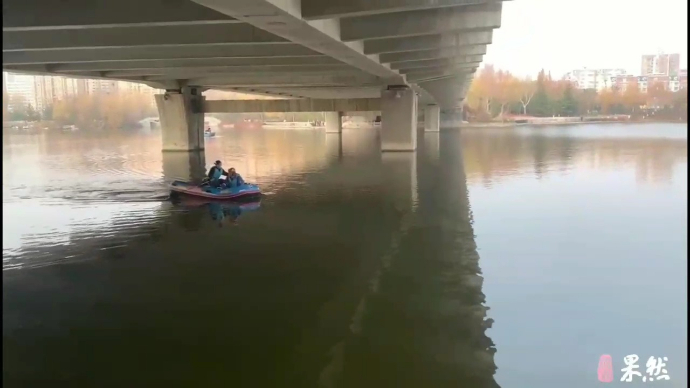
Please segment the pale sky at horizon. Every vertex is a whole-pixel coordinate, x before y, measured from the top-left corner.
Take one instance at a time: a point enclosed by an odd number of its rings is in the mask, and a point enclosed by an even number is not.
[[[687,19],[688,5],[686,0],[657,0],[653,1],[631,0],[513,0],[503,2],[502,25],[500,29],[494,30],[493,43],[489,46],[483,62],[520,76],[535,75],[543,68],[559,78],[568,71],[581,68],[622,68],[635,75],[640,73],[641,54],[654,54],[660,51],[667,53],[680,53],[681,68],[687,68]]]

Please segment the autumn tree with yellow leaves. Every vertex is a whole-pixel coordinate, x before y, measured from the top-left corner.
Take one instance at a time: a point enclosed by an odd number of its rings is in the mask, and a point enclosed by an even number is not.
[[[687,117],[685,113],[687,109],[683,102],[687,100],[687,89],[674,92],[666,90],[665,85],[658,83],[649,85],[647,92],[643,93],[636,83],[631,83],[623,90],[619,90],[614,86],[601,91],[577,89],[570,81],[563,79],[553,79],[551,75],[543,70],[539,74],[536,80],[518,77],[507,71],[497,69],[491,65],[486,65],[475,76],[465,100],[465,108],[471,118],[477,121],[502,120],[506,115],[553,116],[580,116],[608,114],[625,114],[646,117],[650,108],[656,112],[663,111],[674,117]]]
[[[100,127],[108,129],[117,129],[135,126],[139,120],[149,116],[153,116],[157,114],[152,102],[152,96],[135,93],[114,93],[108,94],[80,95],[55,102],[52,107],[52,119],[63,124],[72,124],[87,128]]]

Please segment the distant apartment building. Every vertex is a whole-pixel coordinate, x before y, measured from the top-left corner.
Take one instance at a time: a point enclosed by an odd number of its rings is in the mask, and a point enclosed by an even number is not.
[[[156,104],[153,95],[163,92],[147,85],[122,81],[98,79],[78,79],[60,76],[40,75],[36,76],[16,73],[3,72],[3,93],[5,97],[3,105],[3,112],[12,111],[17,107],[13,105],[21,103],[24,107],[28,104],[32,105],[36,110],[41,111],[55,102],[72,96],[88,94],[135,93],[151,96],[151,104]]]
[[[36,102],[39,109],[42,109],[53,101],[57,101],[69,96],[80,95],[92,95],[122,93],[133,93],[151,95],[152,105],[154,102],[153,95],[162,92],[147,85],[129,82],[113,80],[95,79],[79,79],[60,77],[43,76],[41,77],[36,77]]]
[[[599,91],[613,87],[616,77],[622,76],[626,74],[625,69],[584,69],[573,70],[566,75],[566,79],[573,83],[577,89],[591,89]]]
[[[3,74],[5,81],[5,87],[8,95],[7,110],[11,112],[20,107],[14,105],[20,103],[24,105],[29,104],[35,106],[36,101],[35,97],[34,80],[34,76],[30,75],[11,73],[8,72]]]
[[[87,94],[107,94],[115,92],[117,88],[118,81],[114,80],[96,79],[87,79],[82,87],[83,91]]]
[[[37,110],[41,111],[53,104],[53,102],[65,99],[67,97],[77,95],[79,91],[78,79],[56,76],[42,76],[34,76],[35,105]]]
[[[638,87],[641,92],[645,93],[647,90],[647,77],[630,75],[623,75],[614,78],[614,84],[615,88],[621,91],[626,91],[630,87],[634,86]]]
[[[78,94],[88,94],[92,95],[99,94],[108,94],[115,93],[119,92],[122,88],[123,81],[112,80],[102,79],[78,79],[77,84]]]
[[[662,75],[646,76],[640,76],[624,75],[615,78],[614,83],[615,86],[618,90],[625,91],[632,85],[636,85],[642,93],[646,93],[652,85],[662,85],[664,89],[673,92],[677,92],[682,89],[687,89],[687,74],[680,76],[666,76]]]
[[[122,81],[98,79],[87,79],[83,80],[79,80],[78,89],[80,93],[93,94],[131,93],[145,94],[153,96],[154,94],[161,93],[161,91],[144,84]]]
[[[659,53],[661,54],[646,55],[642,55],[641,60],[641,76],[680,76],[680,54],[667,54]]]
[[[120,92],[144,94],[154,96],[152,95],[163,93],[160,89],[155,89],[147,85],[139,83],[128,82],[122,81],[118,81],[117,87]]]

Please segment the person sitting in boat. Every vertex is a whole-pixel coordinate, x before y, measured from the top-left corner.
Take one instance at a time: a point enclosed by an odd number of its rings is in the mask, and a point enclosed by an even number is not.
[[[213,187],[219,187],[222,182],[221,177],[228,174],[223,170],[221,161],[217,160],[214,165],[210,169],[208,173],[209,185]]]
[[[210,127],[207,127],[206,131],[204,131],[208,134],[211,134],[212,132]]]
[[[234,168],[230,168],[228,171],[227,176],[226,183],[225,183],[227,188],[231,188],[240,186],[245,184],[245,183],[242,177],[238,174],[236,172]]]

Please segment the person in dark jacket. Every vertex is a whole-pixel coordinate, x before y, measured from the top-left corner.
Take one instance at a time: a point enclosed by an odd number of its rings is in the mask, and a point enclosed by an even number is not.
[[[210,169],[208,173],[209,185],[213,187],[219,187],[222,182],[221,177],[228,174],[223,170],[221,161],[217,160],[214,165]]]

